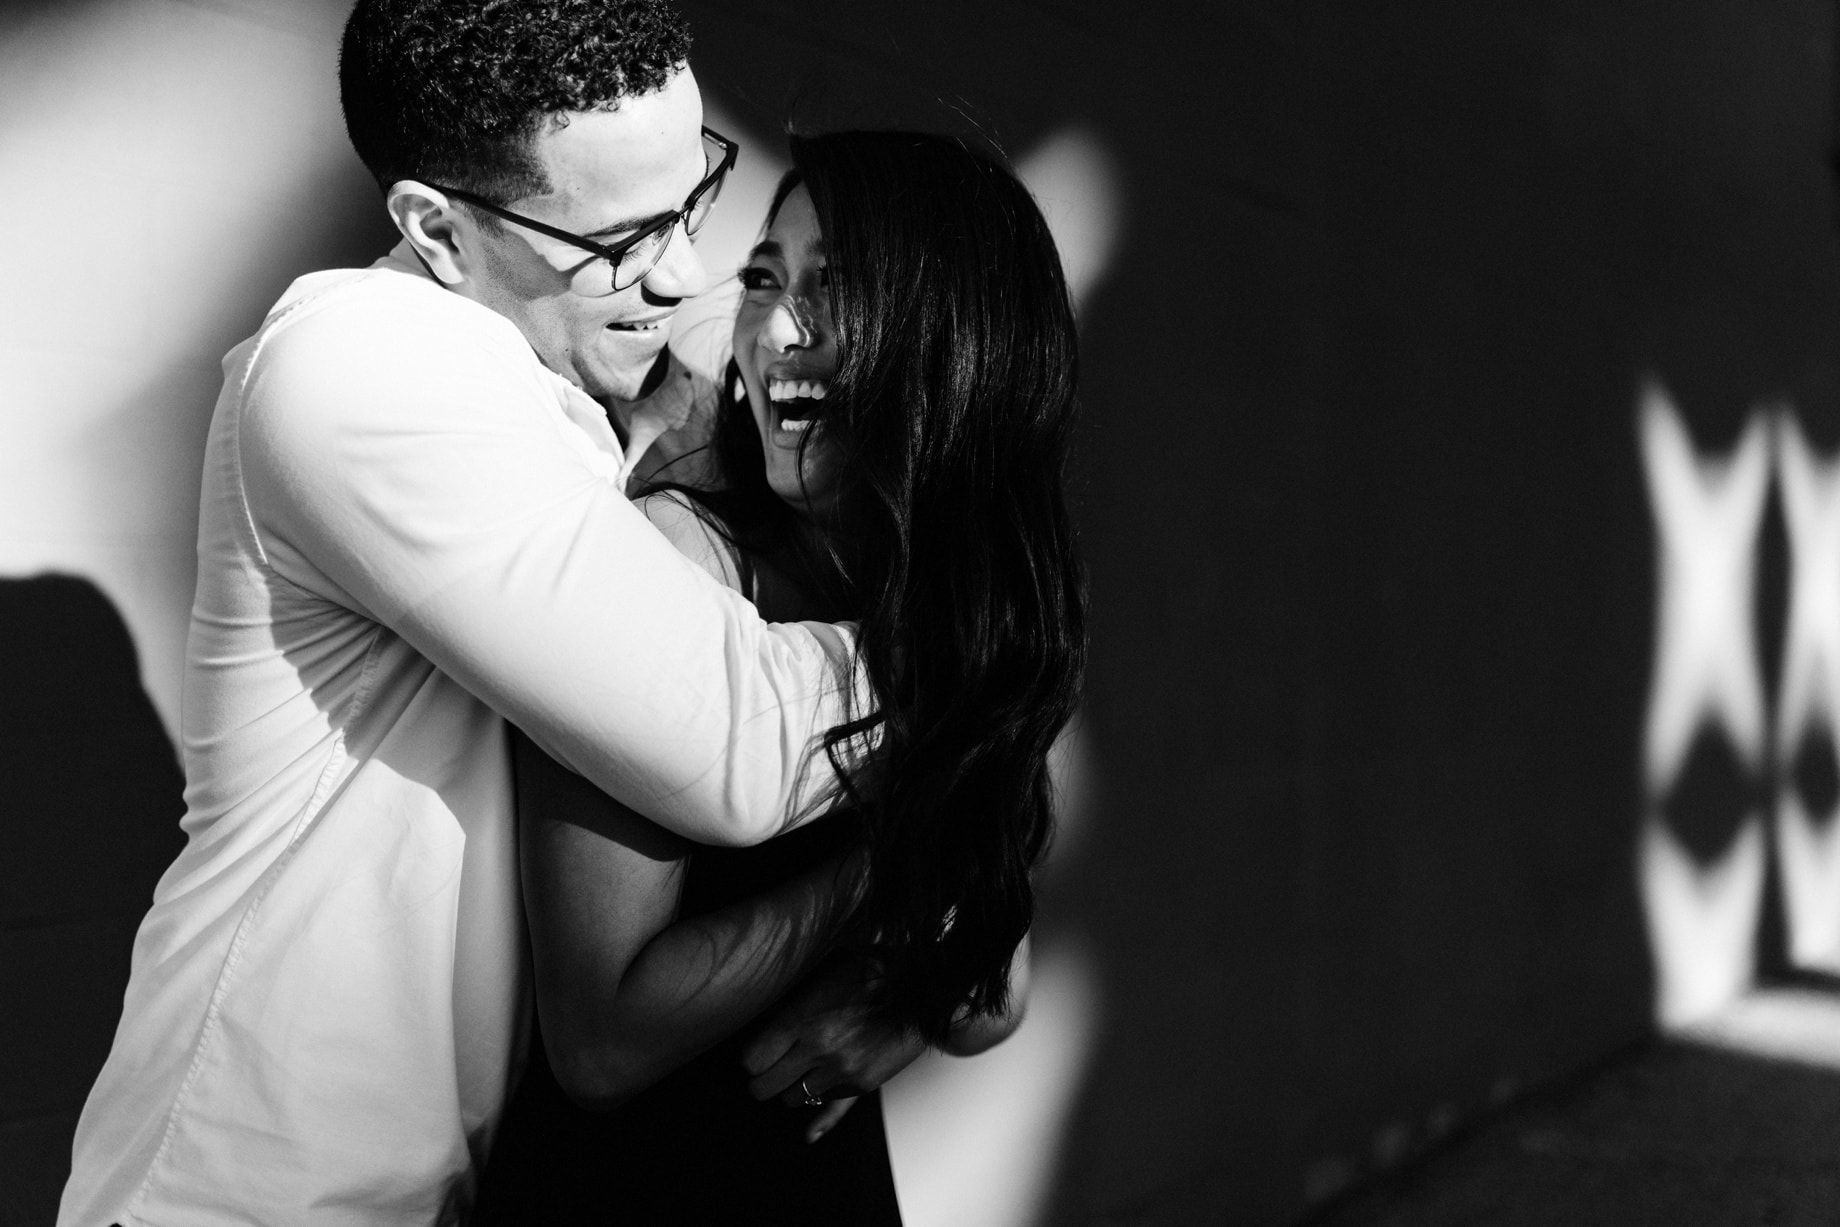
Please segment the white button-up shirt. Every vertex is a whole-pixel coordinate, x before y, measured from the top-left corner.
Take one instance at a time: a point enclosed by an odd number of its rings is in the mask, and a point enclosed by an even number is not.
[[[182,700],[188,846],[164,876],[137,936],[121,1024],[80,1121],[60,1225],[432,1224],[461,1216],[519,1053],[527,984],[505,721],[621,801],[696,840],[758,842],[809,814],[831,782],[816,740],[843,717],[851,641],[834,627],[765,625],[750,605],[679,555],[623,496],[626,458],[597,404],[541,364],[514,324],[437,284],[400,249],[369,269],[311,274],[291,286],[256,335],[232,351],[205,453],[197,582]]]

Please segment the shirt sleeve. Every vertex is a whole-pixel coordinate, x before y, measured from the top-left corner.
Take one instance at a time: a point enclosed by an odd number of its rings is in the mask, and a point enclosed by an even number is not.
[[[681,555],[689,559],[727,588],[746,594],[736,549],[705,516],[678,490],[665,490],[649,494],[637,500],[636,505],[651,523]]]
[[[277,330],[257,351],[245,376],[237,449],[250,524],[266,562],[288,581],[358,610],[392,630],[566,765],[633,809],[699,842],[745,844],[771,837],[822,809],[837,786],[821,738],[857,706],[854,636],[849,626],[765,624],[750,604],[679,554],[617,488],[617,459],[600,457],[557,408],[557,386],[508,327],[496,335],[433,312],[390,309],[323,310]]]

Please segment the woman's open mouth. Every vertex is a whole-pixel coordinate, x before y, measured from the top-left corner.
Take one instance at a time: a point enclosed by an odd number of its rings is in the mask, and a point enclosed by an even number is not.
[[[822,379],[768,379],[767,388],[779,429],[794,433],[801,432],[809,427],[818,403],[828,395],[828,383]]]

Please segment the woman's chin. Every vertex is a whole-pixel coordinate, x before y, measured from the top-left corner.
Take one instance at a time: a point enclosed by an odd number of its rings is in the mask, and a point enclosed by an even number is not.
[[[769,486],[777,497],[791,509],[806,519],[816,523],[823,520],[833,501],[830,491],[806,486],[799,481],[796,473],[774,472],[769,470]]]

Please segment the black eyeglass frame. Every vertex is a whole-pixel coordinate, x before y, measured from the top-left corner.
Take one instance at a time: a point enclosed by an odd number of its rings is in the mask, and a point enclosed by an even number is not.
[[[705,126],[700,134],[720,147],[723,155],[718,165],[711,170],[688,196],[683,207],[655,221],[634,234],[611,245],[599,243],[574,233],[514,212],[470,192],[425,180],[427,186],[505,220],[581,249],[608,261],[611,269],[609,293],[617,293],[639,283],[657,266],[669,244],[668,232],[683,224],[687,235],[694,235],[701,222],[694,229],[690,224],[690,215],[709,192],[717,190],[738,159],[739,144]],[[620,265],[625,253],[661,232],[667,232],[667,237],[651,261],[624,285],[619,284]]]

